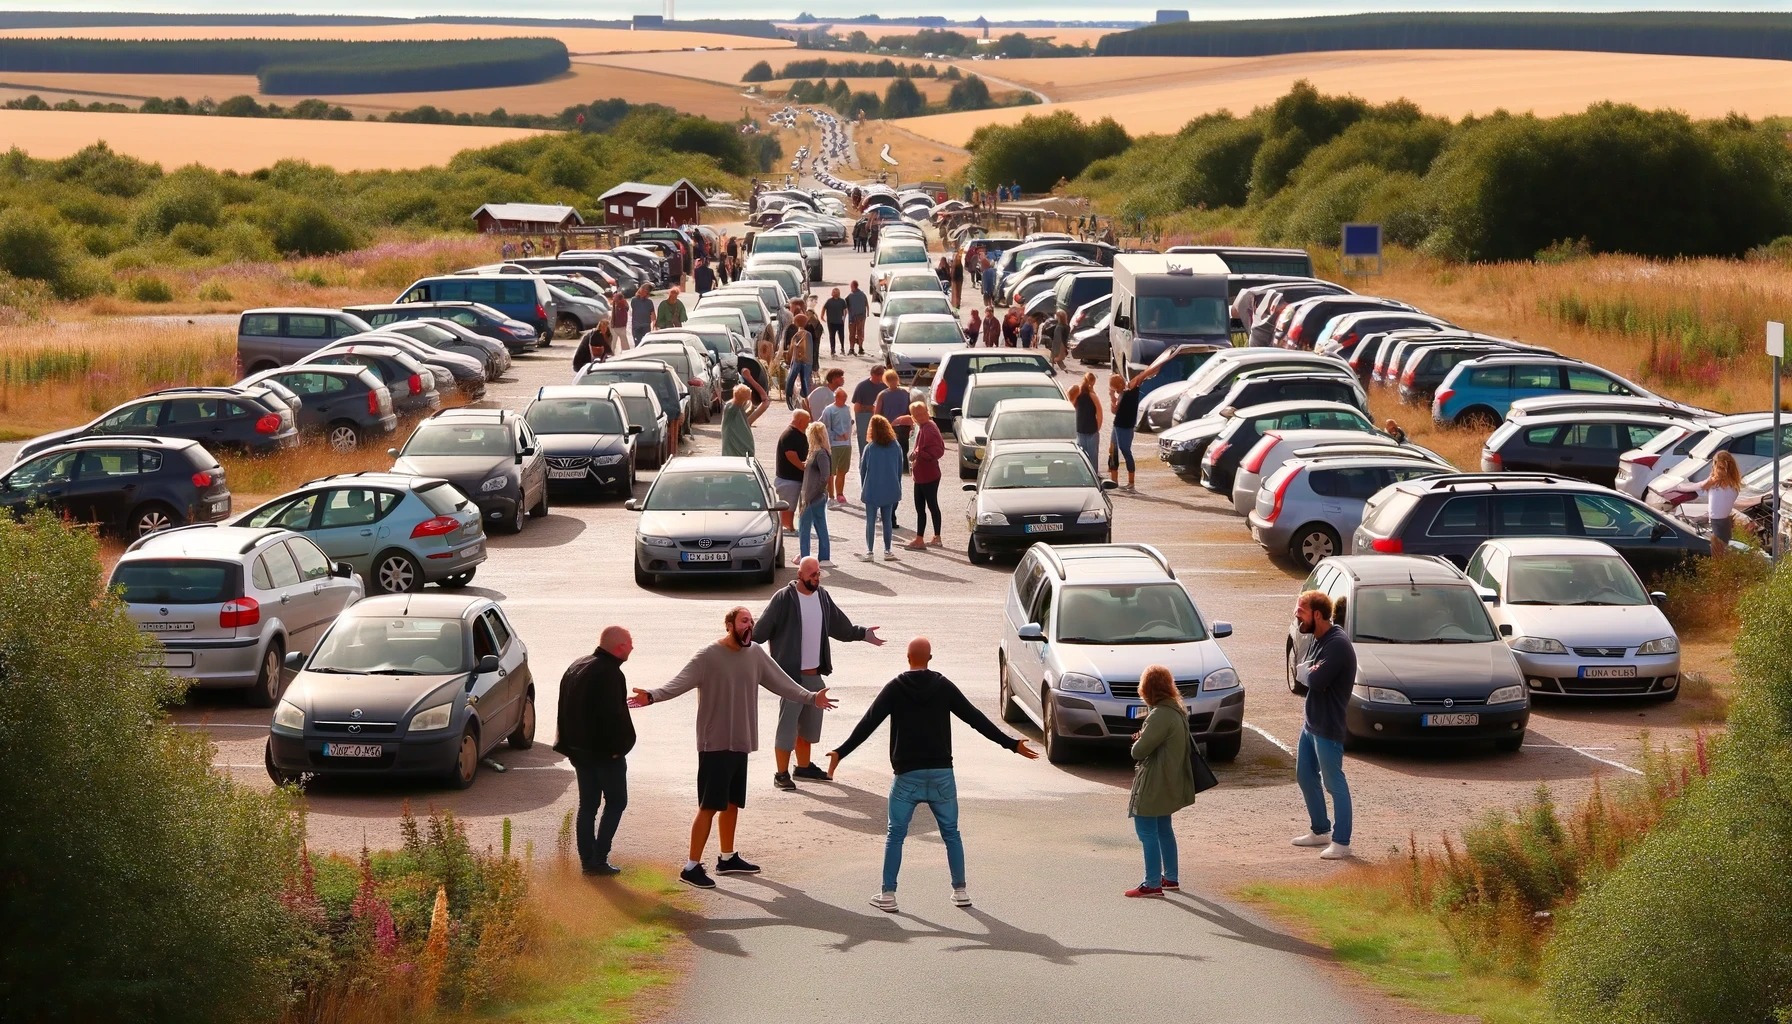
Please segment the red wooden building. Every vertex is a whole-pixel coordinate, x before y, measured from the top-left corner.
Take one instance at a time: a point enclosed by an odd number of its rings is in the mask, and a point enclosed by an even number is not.
[[[637,228],[648,227],[685,226],[698,223],[701,210],[707,204],[699,189],[685,178],[664,186],[635,182],[623,182],[601,195],[605,224]]]
[[[483,205],[471,215],[481,233],[536,233],[545,234],[584,224],[583,220],[577,210],[569,206],[522,203],[493,203]]]

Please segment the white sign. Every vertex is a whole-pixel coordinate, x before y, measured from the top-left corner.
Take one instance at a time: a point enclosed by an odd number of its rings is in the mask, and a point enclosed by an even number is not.
[[[1770,357],[1783,358],[1785,354],[1785,328],[1783,322],[1769,321],[1766,326],[1766,352]]]

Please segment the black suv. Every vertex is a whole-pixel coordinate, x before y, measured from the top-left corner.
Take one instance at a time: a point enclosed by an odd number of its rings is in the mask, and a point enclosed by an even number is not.
[[[78,439],[23,458],[0,478],[0,506],[16,517],[40,507],[77,522],[93,523],[127,537],[137,537],[174,526],[199,522],[220,522],[229,515],[232,499],[217,459],[196,441],[175,438],[124,435]]]
[[[1049,375],[1053,373],[1049,360],[1042,352],[1022,349],[966,349],[949,351],[936,370],[928,394],[931,416],[943,433],[950,433],[956,417],[956,411],[962,404],[967,384],[972,374],[983,372],[1037,372]],[[850,395],[858,382],[849,379],[846,386]]]
[[[391,433],[397,426],[397,417],[391,393],[375,372],[363,366],[349,365],[305,364],[263,371],[240,382],[242,386],[251,386],[271,380],[293,392],[299,398],[298,427],[302,432],[323,435],[331,447],[338,451],[353,451],[364,438]]]
[[[537,439],[522,415],[512,410],[459,408],[440,411],[419,425],[401,449],[388,450],[396,461],[391,472],[446,479],[476,504],[485,518],[499,521],[509,533],[521,533],[525,514],[541,518],[549,513],[548,466]]]
[[[179,438],[201,442],[212,449],[229,448],[259,455],[297,446],[299,439],[296,420],[289,406],[271,391],[246,387],[221,386],[175,388],[154,392],[123,403],[84,426],[47,433],[24,443],[19,450],[16,461],[80,438],[101,435],[140,435]]]
[[[1386,487],[1367,502],[1362,521],[1352,538],[1351,554],[1408,554],[1442,556],[1462,569],[1482,542],[1497,537],[1536,536],[1584,537],[1603,541],[1621,553],[1644,580],[1653,580],[1691,558],[1710,554],[1709,542],[1688,527],[1619,492],[1590,483],[1544,474],[1451,474],[1401,482]]]
[[[1535,472],[1565,475],[1609,487],[1614,485],[1622,453],[1642,447],[1669,426],[1684,425],[1688,421],[1668,414],[1582,412],[1505,421],[1486,441],[1480,458],[1483,472]]]

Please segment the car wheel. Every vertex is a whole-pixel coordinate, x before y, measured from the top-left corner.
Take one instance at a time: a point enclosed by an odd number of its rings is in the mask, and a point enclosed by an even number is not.
[[[1340,553],[1341,541],[1338,534],[1330,526],[1320,523],[1311,523],[1296,531],[1290,543],[1289,554],[1294,561],[1309,567],[1317,565],[1323,559]]]
[[[506,740],[511,749],[524,750],[533,746],[536,724],[536,706],[534,690],[530,689],[525,695],[522,713],[515,728]]]
[[[277,701],[282,688],[283,676],[284,648],[280,640],[274,639],[269,644],[263,656],[255,683],[244,694],[245,703],[249,706],[259,708],[273,707]]]
[[[1207,741],[1207,756],[1209,761],[1230,763],[1236,759],[1240,752],[1242,744],[1242,732],[1228,737],[1217,737]]]
[[[329,426],[326,436],[330,449],[340,452],[354,451],[359,445],[359,431],[355,424],[345,421],[339,421]]]
[[[655,574],[645,571],[637,564],[634,569],[635,582],[640,587],[647,589],[651,589],[656,585],[657,579]]]
[[[1514,753],[1521,750],[1524,738],[1521,734],[1517,736],[1503,738],[1493,741],[1497,751],[1508,753]]]
[[[547,484],[543,481],[538,501],[530,508],[529,513],[532,517],[541,518],[546,517],[549,513],[549,496]]]
[[[1061,737],[1057,733],[1056,713],[1053,699],[1049,691],[1042,691],[1041,700],[1044,710],[1043,741],[1048,763],[1062,765],[1074,760],[1070,741]]]
[[[975,565],[988,564],[992,559],[991,555],[981,552],[977,544],[974,534],[967,536],[966,552],[969,563]]]
[[[465,790],[471,786],[477,775],[480,761],[478,734],[474,726],[468,725],[463,732],[454,762],[449,768],[447,782],[454,789]]]
[[[1306,687],[1298,682],[1295,673],[1295,657],[1293,644],[1289,642],[1285,649],[1285,677],[1287,686],[1290,693],[1296,695],[1303,695],[1306,691]]]
[[[302,773],[280,769],[273,760],[271,743],[271,739],[264,744],[264,767],[271,781],[278,786],[301,786],[305,777]]]
[[[525,522],[524,508],[520,499],[513,506],[511,513],[504,523],[504,531],[511,534],[519,534],[523,531]]]
[[[776,553],[775,568],[780,569],[786,568],[788,564],[786,548],[781,539]]]
[[[439,586],[445,589],[454,590],[461,589],[469,585],[475,576],[476,568],[446,577],[439,581]]]
[[[140,507],[133,512],[130,519],[130,528],[133,535],[140,538],[159,531],[181,525],[181,517],[170,507],[157,501]]]
[[[419,591],[424,584],[420,565],[413,557],[402,551],[390,550],[379,556],[374,562],[373,585],[382,593],[405,593]]]
[[[1493,410],[1484,406],[1475,406],[1461,412],[1454,419],[1454,425],[1460,428],[1492,431],[1500,422],[1500,417],[1495,414]]]
[[[999,680],[998,705],[1002,720],[1009,724],[1020,724],[1027,718],[1014,698],[1006,668],[1005,657],[998,653],[998,676]]]
[[[570,339],[578,336],[582,330],[582,326],[578,319],[572,315],[562,314],[557,318],[553,337]]]
[[[960,480],[973,480],[976,476],[976,472],[974,468],[967,469],[967,468],[961,459],[958,470]]]

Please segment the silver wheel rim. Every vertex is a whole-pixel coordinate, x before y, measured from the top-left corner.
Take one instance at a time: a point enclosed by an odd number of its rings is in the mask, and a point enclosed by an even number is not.
[[[477,746],[471,733],[464,735],[458,758],[458,765],[459,777],[464,781],[472,778],[477,766]]]
[[[382,589],[389,593],[410,592],[415,576],[408,559],[396,556],[382,561],[378,572],[378,576]]]
[[[1321,531],[1312,531],[1302,538],[1301,551],[1306,564],[1315,565],[1320,561],[1336,553],[1335,548],[1328,535]]]
[[[535,730],[536,720],[535,700],[531,699],[525,702],[521,724],[521,737],[526,740],[532,739]]]
[[[347,426],[338,426],[331,429],[329,435],[329,444],[336,451],[347,451],[354,450],[358,445],[358,436],[354,428]]]
[[[138,523],[138,532],[141,536],[169,528],[172,524],[172,520],[165,514],[156,510],[151,510],[141,514]]]
[[[278,697],[281,687],[281,679],[282,665],[279,653],[275,648],[270,647],[264,659],[264,670],[267,680],[267,690],[270,697]]]

